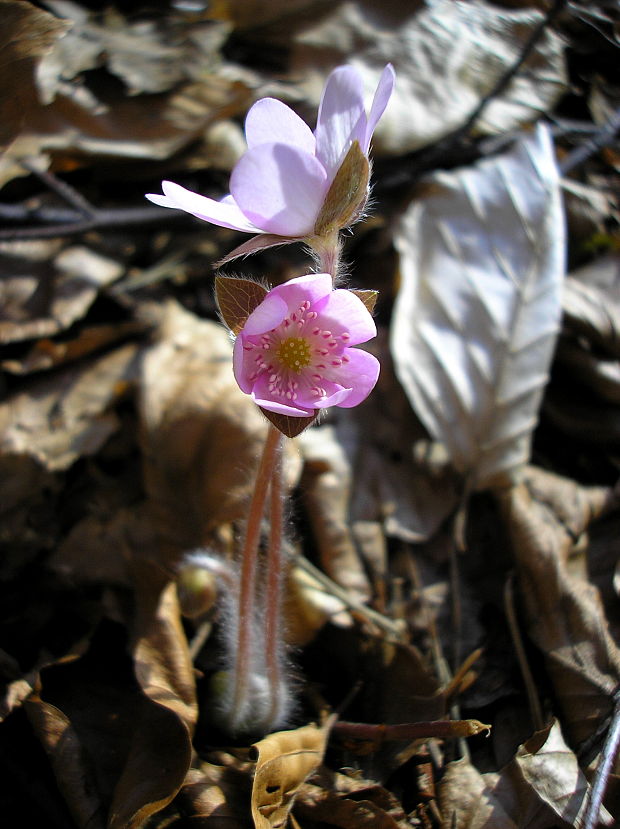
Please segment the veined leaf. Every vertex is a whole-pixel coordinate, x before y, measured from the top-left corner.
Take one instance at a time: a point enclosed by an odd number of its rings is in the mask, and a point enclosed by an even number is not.
[[[534,134],[521,138],[508,153],[455,172],[436,174],[430,181],[430,197],[412,205],[403,218],[395,240],[401,259],[402,284],[395,304],[391,346],[397,374],[412,405],[432,436],[446,445],[456,468],[478,489],[499,484],[518,471],[529,458],[532,431],[536,424],[540,401],[547,379],[561,314],[561,290],[565,267],[565,230],[554,151],[549,131],[541,125]]]
[[[215,290],[219,311],[224,322],[235,336],[242,329],[248,317],[263,300],[268,292],[267,288],[252,280],[246,278],[217,275],[215,279]]]

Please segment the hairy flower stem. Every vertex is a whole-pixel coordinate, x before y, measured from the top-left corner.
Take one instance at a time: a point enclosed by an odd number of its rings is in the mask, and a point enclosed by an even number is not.
[[[250,678],[252,671],[252,635],[254,622],[257,557],[261,523],[267,494],[281,447],[282,434],[270,424],[258,469],[247,521],[242,554],[239,599],[239,613],[232,710],[234,719],[236,714],[242,719],[250,701],[248,697],[251,691]]]
[[[282,479],[283,453],[282,440],[276,447],[270,493],[270,532],[267,562],[267,577],[265,603],[265,657],[267,676],[271,694],[271,703],[268,719],[272,722],[277,721],[281,700],[281,690],[284,686],[281,670],[282,632],[282,592],[283,570],[282,544],[283,526],[283,483]]]
[[[337,281],[340,262],[340,257],[342,246],[338,232],[335,232],[326,237],[315,237],[311,240],[310,245],[318,267],[318,272],[330,274],[335,285]]]

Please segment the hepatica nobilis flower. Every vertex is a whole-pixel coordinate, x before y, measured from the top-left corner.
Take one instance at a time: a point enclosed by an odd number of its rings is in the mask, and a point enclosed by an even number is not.
[[[297,114],[281,101],[271,98],[260,99],[249,111],[244,125],[248,149],[233,169],[230,180],[230,194],[219,201],[197,194],[167,180],[162,183],[164,195],[149,194],[147,198],[159,205],[183,210],[211,223],[249,233],[276,235],[282,241],[328,235],[348,225],[360,215],[367,200],[369,171],[368,154],[372,135],[392,93],[395,74],[390,64],[382,72],[368,115],[365,110],[362,79],[353,67],[345,66],[335,69],[328,78],[320,103],[316,128],[314,133]],[[255,250],[275,243],[257,240]]]
[[[331,276],[327,274],[310,274],[289,281],[268,291],[237,333],[234,349],[234,373],[240,388],[252,397],[259,406],[270,412],[291,417],[312,417],[321,409],[331,406],[354,407],[364,400],[375,386],[379,373],[379,362],[374,356],[354,346],[367,341],[376,335],[375,324],[364,303],[355,293],[346,289],[333,290]]]

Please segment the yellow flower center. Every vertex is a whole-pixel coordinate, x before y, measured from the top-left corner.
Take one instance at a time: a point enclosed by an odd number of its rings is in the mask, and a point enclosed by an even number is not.
[[[301,337],[289,337],[281,341],[276,351],[276,355],[280,362],[289,369],[299,374],[311,361],[311,353],[310,346],[306,339]]]

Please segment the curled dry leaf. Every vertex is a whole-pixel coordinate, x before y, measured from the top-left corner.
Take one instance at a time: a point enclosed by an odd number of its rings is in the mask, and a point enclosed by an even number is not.
[[[59,708],[41,699],[36,693],[25,704],[29,719],[50,760],[51,766],[59,788],[79,829],[105,829],[104,808],[98,793],[95,774],[84,746],[70,720]]]
[[[371,779],[366,779],[357,772],[348,775],[323,768],[317,778],[316,783],[306,782],[301,790],[295,805],[295,813],[306,822],[328,824],[346,829],[359,829],[363,827],[379,829],[407,829],[412,825],[409,816],[405,814],[401,804],[393,793]]]
[[[322,569],[335,581],[352,592],[353,596],[363,601],[370,597],[370,587],[356,549],[349,522],[349,506],[353,473],[348,459],[331,426],[322,426],[303,433],[300,439],[304,461],[303,486],[305,506],[310,518],[319,553]]]
[[[209,819],[209,825],[216,829],[250,829],[252,822],[247,806],[250,795],[250,779],[247,771],[236,768],[232,765],[219,764],[203,761],[197,767],[189,770],[181,790],[171,806],[177,808],[180,820],[198,823],[199,819]],[[167,821],[162,826],[170,825]]]
[[[33,381],[22,391],[17,393],[0,405],[0,450],[5,454],[30,456],[51,471],[67,469],[78,458],[94,454],[120,425],[113,411],[114,405],[124,396],[130,383],[135,380],[138,346],[129,344],[86,364],[68,368],[52,376]]]
[[[120,277],[123,270],[119,264],[82,246],[71,246],[57,253],[57,242],[30,244],[27,249],[5,245],[0,257],[5,275],[0,286],[1,313],[0,318],[0,343],[17,342],[37,337],[56,335],[83,318],[102,288]],[[49,290],[43,290],[42,285],[49,285]]]
[[[291,731],[282,731],[271,734],[251,747],[257,762],[252,791],[252,813],[255,829],[279,829],[285,827],[296,795],[304,781],[319,767],[322,762],[329,733],[334,717],[332,717],[321,727],[310,725]]]
[[[48,104],[59,94],[75,94],[81,83],[81,73],[106,65],[110,71],[126,84],[129,94],[164,92],[170,89],[186,77],[187,51],[178,42],[174,45],[166,42],[165,28],[158,29],[155,21],[130,22],[117,10],[108,9],[105,15],[95,15],[69,0],[52,0],[47,5],[61,17],[70,20],[72,25],[66,36],[47,54],[40,67],[39,82],[43,101]]]
[[[582,269],[576,271],[567,277],[563,299],[563,308],[567,332],[583,337],[596,348],[616,358],[620,357],[620,333],[618,320],[620,316],[620,255],[611,255],[601,259]]]
[[[589,785],[574,755],[565,743],[559,724],[555,721],[542,731],[535,734],[519,748],[513,760],[497,773],[480,774],[467,758],[448,764],[440,786],[440,807],[444,825],[459,829],[545,829],[551,826],[564,827],[577,827],[584,810]],[[601,810],[601,825],[612,826],[611,815]]]
[[[415,446],[427,438],[424,429],[412,411],[409,401],[395,378],[389,348],[387,331],[379,326],[377,339],[372,346],[382,368],[376,389],[364,405],[362,418],[346,411],[339,415],[336,434],[351,467],[352,483],[350,514],[355,526],[361,522],[379,522],[385,535],[416,543],[424,542],[433,537],[443,522],[456,506],[460,497],[460,480],[445,457],[440,465],[418,456]],[[362,555],[367,548],[372,557],[373,549],[368,549],[361,538],[356,538]],[[379,577],[370,559],[366,557],[365,565]]]
[[[65,34],[70,27],[69,23],[59,20],[50,14],[28,3],[17,0],[1,0],[0,5],[0,18],[2,22],[0,37],[0,150],[4,148],[19,132],[30,108],[36,106],[37,94],[35,75],[38,61],[50,50],[55,42]]]
[[[298,566],[293,566],[288,570],[285,594],[285,633],[287,644],[299,648],[311,642],[322,627],[328,622],[345,627],[351,626],[353,622],[351,615],[347,611],[347,606],[341,599],[326,590],[324,585],[310,573]]]
[[[173,799],[183,784],[192,758],[192,736],[197,714],[193,669],[181,621],[175,586],[161,569],[145,561],[134,560],[136,604],[137,608],[132,633],[132,647],[136,677],[146,699],[136,726],[123,770],[115,790],[110,814],[109,829],[132,829],[141,825],[147,817],[159,811]]]
[[[558,173],[549,131],[541,125],[533,135],[521,138],[510,152],[454,173],[439,173],[430,180],[436,193],[409,207],[395,240],[401,256],[402,283],[395,305],[391,344],[396,372],[414,408],[433,437],[447,445],[453,464],[478,489],[500,484],[520,472],[529,457],[530,444],[560,322],[560,299],[564,268],[564,239]]]
[[[556,476],[537,474],[532,480],[498,494],[514,554],[521,591],[525,623],[528,634],[543,654],[556,699],[561,707],[563,729],[571,745],[580,748],[585,746],[604,723],[612,708],[612,694],[620,682],[620,652],[610,635],[598,592],[585,578],[573,575],[569,567],[569,558],[574,546],[587,530],[589,523],[603,512],[611,502],[610,492],[603,488],[586,488]]]

